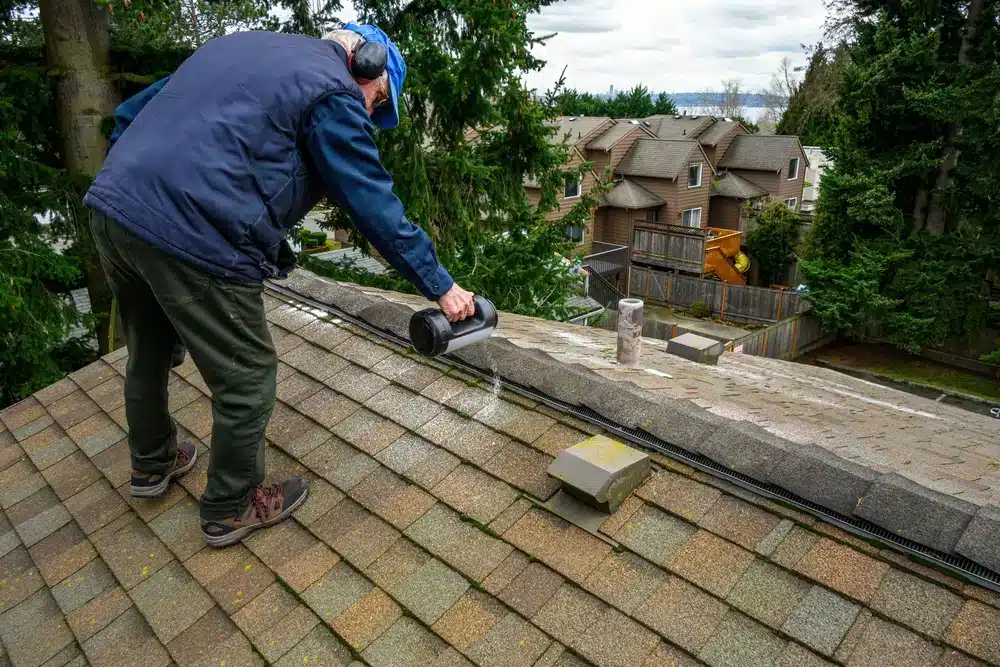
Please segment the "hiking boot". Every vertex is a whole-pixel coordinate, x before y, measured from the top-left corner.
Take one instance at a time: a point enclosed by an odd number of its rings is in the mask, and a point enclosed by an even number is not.
[[[137,469],[133,469],[131,476],[130,490],[132,496],[137,497],[149,498],[159,496],[167,490],[170,480],[187,472],[195,465],[197,458],[197,445],[189,440],[178,443],[176,459],[173,467],[165,473],[159,473],[147,474]]]
[[[249,505],[242,515],[218,520],[202,519],[202,529],[208,546],[221,547],[236,543],[256,529],[273,525],[287,518],[306,501],[309,486],[303,477],[291,477],[278,484],[254,487]]]

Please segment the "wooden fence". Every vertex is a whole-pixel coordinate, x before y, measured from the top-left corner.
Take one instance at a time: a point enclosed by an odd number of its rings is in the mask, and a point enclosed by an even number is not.
[[[808,311],[810,306],[799,293],[777,289],[729,284],[716,280],[666,273],[642,267],[632,266],[630,285],[632,295],[653,303],[657,302],[671,306],[687,309],[695,302],[701,301],[706,304],[712,315],[724,321],[747,323],[774,323]]]
[[[828,332],[823,328],[821,320],[817,316],[800,314],[774,324],[766,328],[753,332],[726,345],[726,350],[730,352],[788,360],[794,359],[832,341],[836,336],[835,332]]]

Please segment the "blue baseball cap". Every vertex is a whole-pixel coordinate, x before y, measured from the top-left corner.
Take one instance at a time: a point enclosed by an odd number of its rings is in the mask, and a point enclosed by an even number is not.
[[[398,101],[403,85],[406,73],[406,66],[401,53],[385,32],[373,25],[348,23],[343,28],[360,34],[366,41],[373,41],[382,44],[386,48],[388,56],[386,71],[388,76],[391,105],[384,105],[376,110],[372,119],[377,126],[383,129],[392,129],[399,125],[399,114]]]

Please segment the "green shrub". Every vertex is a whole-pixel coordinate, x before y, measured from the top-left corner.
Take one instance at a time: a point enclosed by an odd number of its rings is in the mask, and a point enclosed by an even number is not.
[[[690,307],[690,314],[695,317],[700,318],[704,318],[709,316],[711,312],[707,304],[702,301],[694,301]]]

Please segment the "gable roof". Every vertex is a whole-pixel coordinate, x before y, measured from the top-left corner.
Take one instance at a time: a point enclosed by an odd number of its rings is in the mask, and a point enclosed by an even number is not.
[[[715,146],[730,132],[741,124],[737,121],[717,120],[714,124],[698,137],[698,141],[704,146]]]
[[[767,192],[755,184],[735,173],[730,172],[721,175],[713,182],[711,196],[718,196],[729,197],[739,199],[749,199],[764,196]]]
[[[594,138],[591,142],[586,145],[586,149],[607,151],[614,147],[618,142],[635,130],[639,130],[646,136],[653,136],[651,131],[643,125],[641,121],[623,120],[619,120],[604,133]]]
[[[797,136],[767,135],[739,135],[734,141],[718,166],[725,168],[764,171],[780,171],[791,154],[797,150],[802,150]]]
[[[599,131],[606,127],[610,127],[614,121],[609,117],[569,116],[563,116],[545,124],[556,129],[549,140],[553,143],[561,143],[568,134],[567,142],[572,145],[592,138]]]
[[[680,140],[690,140],[698,138],[700,134],[716,122],[712,116],[666,115],[654,115],[643,119],[650,124],[650,129],[659,139]]]
[[[447,360],[413,356],[404,338],[412,311],[429,305],[418,297],[338,284],[299,270],[264,293],[266,318],[280,356],[278,396],[263,452],[269,479],[306,474],[310,498],[291,519],[225,551],[204,548],[196,513],[209,453],[159,501],[135,500],[120,486],[129,466],[122,408],[127,349],[118,350],[0,413],[0,534],[11,548],[0,561],[0,576],[22,580],[5,588],[0,627],[6,655],[15,666],[79,654],[74,609],[99,620],[84,648],[94,665],[112,647],[122,662],[181,660],[173,637],[198,637],[207,662],[295,664],[320,653],[343,665],[359,653],[371,665],[489,665],[493,655],[510,656],[516,665],[696,664],[726,664],[823,662],[813,651],[846,663],[859,651],[879,665],[887,655],[913,665],[937,665],[945,652],[971,665],[966,653],[997,665],[998,595],[853,537],[830,524],[650,450],[653,475],[610,517],[573,504],[546,471],[556,455],[602,429],[567,410],[601,415],[607,425],[629,419],[633,431],[669,429],[677,446],[718,446],[727,463],[775,464],[774,445],[788,442],[739,417],[755,418],[770,429],[796,424],[833,450],[848,446],[830,431],[869,428],[895,406],[909,408],[906,432],[889,423],[873,454],[885,466],[901,446],[997,433],[989,418],[812,366],[730,353],[709,367],[666,354],[663,342],[645,338],[641,366],[625,371],[615,364],[616,333],[502,313],[494,337]],[[209,440],[212,428],[209,390],[190,359],[172,371],[168,390],[180,437]],[[113,586],[129,589],[137,602],[115,619],[98,613]],[[503,379],[527,392],[548,390],[558,410],[531,397],[487,385],[492,361]],[[805,477],[828,462],[791,446],[782,459]],[[67,485],[63,468],[82,465],[92,459],[90,487]],[[915,520],[906,499],[927,503],[930,493],[921,488],[893,504],[909,523]],[[842,461],[825,488],[851,480],[854,463]],[[676,602],[705,612],[688,617],[672,612]],[[92,415],[100,430],[71,428]],[[942,609],[929,622],[926,599]],[[949,496],[951,512],[967,501]]]
[[[609,191],[602,196],[602,205],[627,209],[649,208],[663,205],[665,202],[660,197],[626,178],[620,181]]]
[[[658,178],[675,179],[685,168],[694,152],[702,152],[697,141],[680,141],[646,138],[637,139],[615,171],[620,175]]]

